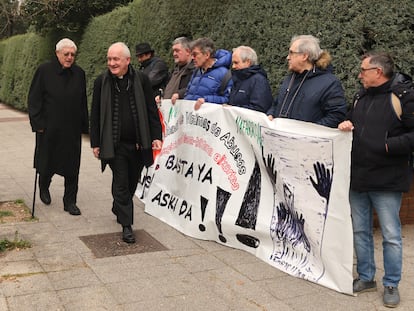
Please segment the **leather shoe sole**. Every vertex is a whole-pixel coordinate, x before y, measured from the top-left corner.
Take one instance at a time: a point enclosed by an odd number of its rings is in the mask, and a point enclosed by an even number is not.
[[[43,203],[47,205],[50,205],[51,203],[51,198],[50,193],[48,189],[40,189],[40,198]]]
[[[70,204],[66,206],[64,206],[64,211],[65,211],[72,215],[81,215],[81,211],[80,210],[76,205],[77,204]]]
[[[131,226],[123,226],[122,239],[124,242],[129,243],[135,243],[135,237],[133,232]]]

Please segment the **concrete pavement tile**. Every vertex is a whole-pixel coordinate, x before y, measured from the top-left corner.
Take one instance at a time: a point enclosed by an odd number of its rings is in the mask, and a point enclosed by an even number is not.
[[[100,173],[100,169],[96,170],[94,169],[88,172],[81,167],[79,181],[79,185],[78,200],[86,203],[94,209],[97,210],[110,210],[112,206],[112,192],[111,194],[112,173],[105,176]],[[93,187],[90,185],[101,185],[98,187]]]
[[[64,234],[69,231],[71,235],[75,234],[76,236],[80,235],[84,235],[83,234],[84,229],[86,233],[90,232],[90,224],[85,217],[81,215],[79,216],[75,216],[71,215],[63,210],[63,205],[61,208],[62,215],[61,213],[60,217],[53,221],[53,222],[58,230],[64,232]],[[79,205],[80,210],[82,211],[82,207]]]
[[[12,201],[18,199],[25,199],[24,196],[24,188],[15,180],[13,176],[15,172],[12,170],[9,171],[3,170],[1,174],[2,174],[2,178],[0,178],[0,201]],[[25,202],[29,202],[27,201],[25,200]]]
[[[127,282],[113,283],[109,284],[106,286],[108,290],[112,295],[118,304],[122,304],[140,302],[149,300],[160,299],[164,296],[163,295],[158,286],[158,282],[154,282],[154,280],[150,279],[140,279],[136,280],[132,280]]]
[[[70,243],[65,241],[57,243],[50,243],[46,240],[44,243],[36,245],[32,248],[34,254],[35,254],[36,258],[45,258],[53,257],[57,254],[77,254],[77,250],[76,249],[72,247]]]
[[[18,277],[7,279],[0,283],[0,288],[3,292],[4,296],[8,297],[13,296],[25,295],[44,292],[51,291],[54,289],[46,274],[34,274],[32,275],[26,275]]]
[[[210,310],[219,311],[227,311],[231,310],[231,306],[226,303],[221,297],[218,297],[213,294],[207,293],[194,294],[190,293],[191,294],[174,297],[169,297],[167,301],[167,306],[170,306],[169,311],[191,311],[195,310],[200,311],[212,311]],[[162,310],[161,308],[156,310]]]
[[[173,228],[168,226],[159,230],[154,227],[151,228],[146,225],[142,227],[156,239],[166,247],[169,249],[185,249],[189,248],[190,249],[195,248],[198,246],[194,243],[194,239],[190,239],[184,235]]]
[[[35,260],[35,256],[32,248],[27,248],[25,249],[17,249],[11,250],[5,253],[4,257],[0,257],[0,266],[2,262],[9,261],[16,261],[31,260]]]
[[[265,310],[263,306],[268,305],[286,306],[281,300],[275,297],[265,290],[258,284],[250,280],[246,277],[240,274],[231,267],[227,267],[222,269],[199,273],[196,273],[195,276],[203,285],[212,291],[218,296],[225,300],[230,306],[239,306],[235,310],[243,309],[250,310],[250,309]]]
[[[20,234],[15,223],[6,223],[4,224],[0,224],[1,226],[1,238],[4,239],[6,238],[10,240],[14,240],[16,236],[16,231],[18,236],[20,239]]]
[[[0,296],[0,310],[5,311],[9,311],[9,309],[7,305],[6,298],[4,296]]]
[[[221,268],[227,265],[213,255],[214,254],[207,253],[208,254],[195,255],[179,258],[178,262],[183,265],[188,272],[193,273],[212,270]]]
[[[230,310],[239,311],[239,310],[244,311],[275,311],[279,310],[284,311],[294,311],[295,309],[288,306],[288,305],[281,301],[274,299],[269,302],[265,303],[266,302],[258,302],[254,300],[250,300],[248,299],[246,300],[237,300],[233,302],[232,302]]]
[[[38,262],[46,272],[53,272],[66,270],[86,267],[86,264],[83,259],[79,254],[63,250],[63,251],[59,253],[55,253],[54,255],[50,256],[46,256],[38,257]]]
[[[16,261],[4,262],[0,267],[0,274],[1,276],[5,276],[9,275],[12,276],[21,275],[25,275],[37,273],[43,273],[44,271],[40,264],[37,261],[33,260],[23,260],[21,261]]]
[[[190,274],[182,274],[184,275],[172,276],[166,275],[165,277],[156,279],[151,279],[151,282],[157,284],[158,288],[162,293],[163,297],[170,297],[179,296],[197,293],[205,293],[205,288],[196,277]]]
[[[123,311],[133,311],[142,310],[161,311],[172,311],[174,310],[172,305],[171,304],[171,299],[167,298],[158,298],[156,299],[137,302],[129,303],[122,304]]]
[[[99,224],[101,223],[100,219],[106,219],[104,218],[111,219],[116,224],[116,216],[112,213],[111,208],[108,204],[109,199],[102,200],[102,199],[98,200],[88,199],[78,197],[77,201],[78,205],[82,212],[82,214],[91,224]],[[82,206],[88,206],[82,211]],[[121,226],[118,224],[119,228]],[[93,202],[93,204],[90,203]]]
[[[80,287],[84,287],[100,285],[101,283],[100,281],[92,270],[88,268],[73,268],[68,270],[56,272],[52,272],[48,273],[48,278],[49,276],[50,281],[53,285],[54,289],[58,290],[75,288]]]
[[[99,280],[105,284],[114,283],[124,282],[128,282],[133,280],[142,278],[141,275],[141,271],[136,271],[133,266],[130,262],[128,263],[120,261],[119,263],[114,263],[110,265],[95,265],[90,267],[94,272],[97,276]]]
[[[256,262],[237,265],[234,266],[238,271],[246,276],[250,279],[255,281],[268,279],[280,277],[287,275],[280,270],[273,267],[261,260]]]
[[[71,242],[71,249],[76,251],[76,253],[80,255],[87,254],[91,255],[92,257],[92,253],[91,251],[78,237],[74,237],[74,238]],[[83,255],[82,258],[84,257]]]
[[[26,237],[34,246],[39,245],[67,242],[71,238],[67,235],[65,235],[59,230],[51,223],[43,222],[36,222],[38,223],[22,224],[18,224],[18,230],[21,235]]]
[[[62,311],[66,311],[62,303],[54,291],[44,291],[44,292],[26,295],[22,295],[10,297],[6,298],[9,306],[9,311],[43,311],[47,310]]]
[[[126,257],[130,260],[132,265],[136,267],[138,269],[144,269],[149,266],[162,266],[171,264],[175,264],[177,262],[170,256],[169,255],[169,251],[159,251],[155,252],[139,253],[127,255],[124,257]]]
[[[346,295],[338,293],[339,296],[331,296],[324,291],[319,294],[303,295],[293,297],[283,300],[287,305],[298,311],[348,311],[353,310],[364,311],[381,310],[382,304],[382,299],[374,302],[364,301],[360,300],[356,297]]]
[[[65,311],[105,310],[120,310],[119,306],[114,298],[105,286],[90,286],[88,287],[83,287],[68,289],[57,291],[57,295],[60,299],[65,307]]]
[[[285,276],[269,279],[254,282],[261,287],[263,291],[267,291],[273,296],[281,300],[295,297],[305,295],[319,294],[321,288],[318,286],[304,280],[293,277],[285,274]]]
[[[169,231],[172,230],[178,231],[177,230],[171,227],[157,218],[152,216],[148,214],[142,213],[142,208],[136,204],[134,209],[135,213],[135,221],[136,225],[142,226],[143,229],[153,232],[162,232],[165,230]]]
[[[147,310],[156,311],[195,311],[193,310],[202,311],[228,311],[233,309],[218,297],[207,297],[203,294],[197,295],[190,295],[170,297],[160,299],[148,300],[140,302],[132,303],[123,305],[124,310],[127,311]],[[244,309],[239,311],[245,311]]]
[[[202,255],[207,253],[205,250],[197,246],[195,247],[197,248],[185,249],[177,249],[169,250],[165,252],[170,258],[177,259],[177,260],[182,257],[186,257],[196,255]]]
[[[214,256],[221,260],[225,263],[232,266],[236,266],[244,264],[261,264],[262,262],[261,260],[254,256],[242,250],[239,250],[231,248],[225,248],[214,252]]]
[[[114,266],[126,264],[131,264],[131,259],[127,256],[103,257],[105,258],[96,258],[92,255],[91,251],[88,252],[91,254],[84,253],[80,254],[83,259],[88,267],[92,268],[96,267],[109,266],[115,265]]]
[[[402,270],[402,280],[406,279],[404,278],[411,279],[411,282],[414,276],[414,258],[408,257],[404,259]]]
[[[79,234],[79,236],[84,235],[100,234],[112,232],[117,232],[121,233],[122,229],[122,226],[116,222],[116,217],[110,211],[110,214],[106,212],[105,211],[105,215],[101,216],[95,216],[91,217],[84,214],[85,217],[87,217],[88,224],[86,229],[89,229],[89,231],[84,230],[84,234]],[[137,226],[133,226],[134,231],[136,227]]]
[[[170,263],[172,264],[158,265],[132,265],[132,268],[139,273],[139,278],[161,278],[166,276],[175,277],[179,277],[188,273],[186,269],[181,265],[177,263]]]
[[[228,249],[228,247],[214,241],[203,240],[199,239],[193,239],[194,243],[198,245],[202,248],[209,252],[221,251],[227,249]]]
[[[227,293],[226,297],[229,301],[234,300],[234,296],[238,298],[235,300],[246,300],[254,302],[261,305],[262,304],[267,303],[276,299],[272,294],[265,290],[261,288],[259,284],[250,280],[246,277],[244,275],[240,274],[231,267],[225,267],[227,268],[211,271],[210,271],[209,275],[211,279],[213,277],[217,280],[217,284],[222,283],[221,287],[214,287],[214,290],[223,295]]]

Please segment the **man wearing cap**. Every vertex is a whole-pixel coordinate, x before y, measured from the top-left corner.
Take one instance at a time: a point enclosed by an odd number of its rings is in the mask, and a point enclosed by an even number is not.
[[[148,76],[153,90],[154,97],[160,94],[159,89],[164,89],[167,83],[169,76],[169,72],[167,64],[160,58],[154,55],[154,51],[148,43],[140,43],[136,45],[136,55],[138,60],[140,64],[140,70]]]

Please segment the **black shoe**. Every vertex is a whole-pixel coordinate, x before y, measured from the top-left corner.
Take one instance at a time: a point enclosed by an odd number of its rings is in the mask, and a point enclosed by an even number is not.
[[[81,215],[81,213],[80,209],[76,206],[76,204],[72,203],[74,204],[69,204],[64,206],[64,211],[65,211],[72,215]]]
[[[51,204],[51,198],[50,194],[49,189],[41,189],[40,187],[40,198],[41,200],[44,204],[49,205]]]
[[[358,278],[353,280],[353,293],[359,293],[375,291],[377,290],[376,280],[368,281],[363,281]]]
[[[123,226],[122,238],[124,242],[129,243],[135,243],[135,239],[134,234],[130,225],[126,226]]]

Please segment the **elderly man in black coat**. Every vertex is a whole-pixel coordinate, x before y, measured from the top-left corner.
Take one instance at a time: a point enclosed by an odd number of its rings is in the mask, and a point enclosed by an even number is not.
[[[65,188],[63,198],[64,210],[72,215],[81,215],[80,211],[76,204],[81,150],[81,133],[88,134],[88,117],[85,72],[78,66],[74,64],[77,48],[72,40],[65,38],[56,43],[56,58],[39,66],[34,75],[28,97],[28,109],[32,131],[36,133],[36,149],[34,161],[34,166],[39,174],[40,199],[48,206],[51,202],[49,188],[53,175],[57,174],[63,176]]]
[[[91,130],[90,137],[92,150],[95,157],[101,160],[102,171],[108,164],[112,171],[112,193],[113,199],[112,212],[116,215],[118,223],[122,225],[122,239],[127,243],[135,243],[135,237],[132,229],[134,210],[133,199],[142,169],[153,164],[153,149],[160,150],[162,145],[162,134],[160,120],[148,76],[139,71],[135,71],[130,64],[131,56],[129,48],[122,42],[116,42],[110,46],[107,52],[107,69],[95,79],[94,86],[91,113]]]

